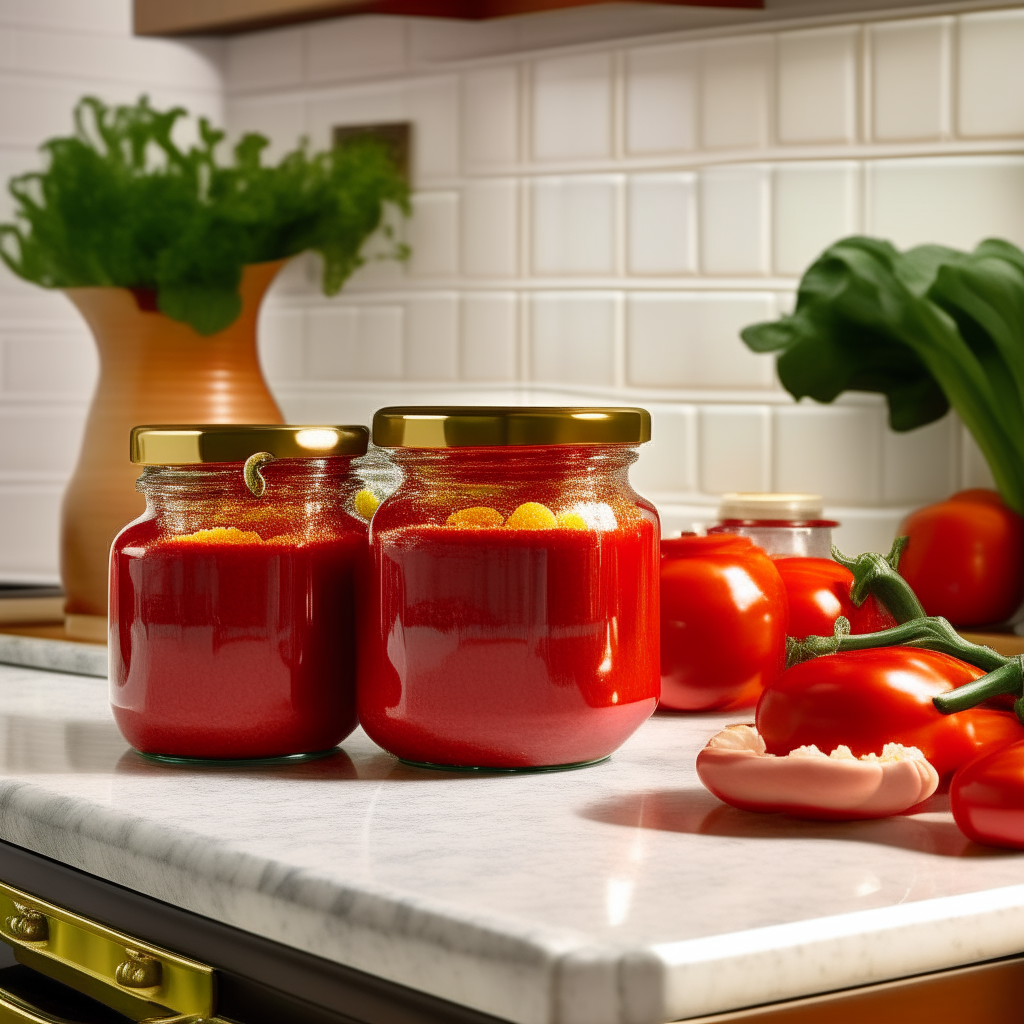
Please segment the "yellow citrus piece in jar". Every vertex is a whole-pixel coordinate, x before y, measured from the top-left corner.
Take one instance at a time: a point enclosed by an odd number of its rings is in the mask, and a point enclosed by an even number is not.
[[[354,504],[356,512],[365,519],[370,519],[380,504],[380,500],[368,489],[362,489],[354,496]]]
[[[492,528],[502,526],[504,520],[502,516],[496,509],[485,506],[476,506],[459,510],[450,514],[446,521],[446,526],[458,528]]]
[[[505,524],[508,529],[535,530],[552,529],[556,527],[556,519],[552,511],[545,505],[535,502],[526,502],[518,507],[509,517]]]
[[[577,530],[588,530],[589,526],[585,520],[580,514],[573,512],[561,512],[556,517],[556,522],[557,526],[564,529]]]

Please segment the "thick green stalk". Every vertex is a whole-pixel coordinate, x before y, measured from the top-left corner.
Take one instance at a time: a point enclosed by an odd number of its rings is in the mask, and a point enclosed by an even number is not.
[[[855,578],[849,596],[855,606],[860,607],[869,595],[873,595],[892,615],[898,624],[926,617],[926,613],[910,586],[898,572],[899,561],[908,541],[906,535],[895,539],[888,555],[884,556],[875,552],[864,553],[854,558],[845,557],[833,544],[832,556],[835,561],[849,569]]]

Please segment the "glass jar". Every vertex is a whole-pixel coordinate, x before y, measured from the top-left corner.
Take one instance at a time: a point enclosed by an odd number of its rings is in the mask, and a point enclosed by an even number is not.
[[[387,408],[374,415],[373,443],[388,449],[404,480],[381,505],[370,523],[371,585],[361,611],[358,687],[359,720],[372,739],[403,760],[429,766],[494,769],[569,767],[605,759],[654,711],[659,693],[658,630],[659,521],[655,508],[630,487],[627,470],[650,435],[650,415],[642,409],[442,408]]]
[[[788,493],[735,493],[722,495],[718,524],[707,530],[708,534],[726,533],[748,536],[772,558],[803,557],[831,559],[832,530],[840,525],[837,521],[824,519],[822,497],[814,494]]]
[[[369,434],[365,427],[230,426],[136,427],[131,436],[131,460],[145,467],[137,485],[146,497],[147,510],[114,538],[110,562],[109,641],[111,704],[120,731],[137,751],[166,759],[242,760],[308,756],[331,749],[355,728],[354,576],[367,551],[367,525],[354,509],[359,483],[349,464],[365,452]]]

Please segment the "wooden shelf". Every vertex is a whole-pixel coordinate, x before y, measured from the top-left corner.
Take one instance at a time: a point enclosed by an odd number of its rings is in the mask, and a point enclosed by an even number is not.
[[[370,13],[477,20],[594,4],[609,0],[177,0],[173,4],[163,0],[133,0],[134,33],[143,36],[225,35],[348,15]],[[667,5],[713,8],[764,9],[764,0],[652,0]]]

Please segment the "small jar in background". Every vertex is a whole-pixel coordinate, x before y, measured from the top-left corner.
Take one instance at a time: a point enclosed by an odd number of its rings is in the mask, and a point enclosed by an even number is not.
[[[708,529],[708,534],[736,534],[749,537],[772,558],[798,557],[831,559],[832,530],[840,524],[836,521],[824,519],[821,495],[793,493],[734,493],[723,495],[720,503],[718,524]]]
[[[109,642],[111,704],[120,731],[137,751],[165,759],[244,760],[304,756],[330,750],[355,728],[355,576],[367,552],[367,526],[354,501],[361,485],[350,464],[367,449],[368,431],[360,426],[205,426],[136,427],[131,436],[131,460],[144,468],[137,486],[146,495],[147,511],[114,538],[110,562]]]
[[[434,766],[504,770],[576,766],[606,758],[652,714],[658,699],[658,516],[653,506],[632,489],[627,476],[640,444],[650,439],[650,415],[643,409],[421,407],[382,409],[374,416],[373,437],[401,472],[401,484],[377,509],[370,526],[370,585],[360,607],[359,720],[372,740],[406,761]]]

